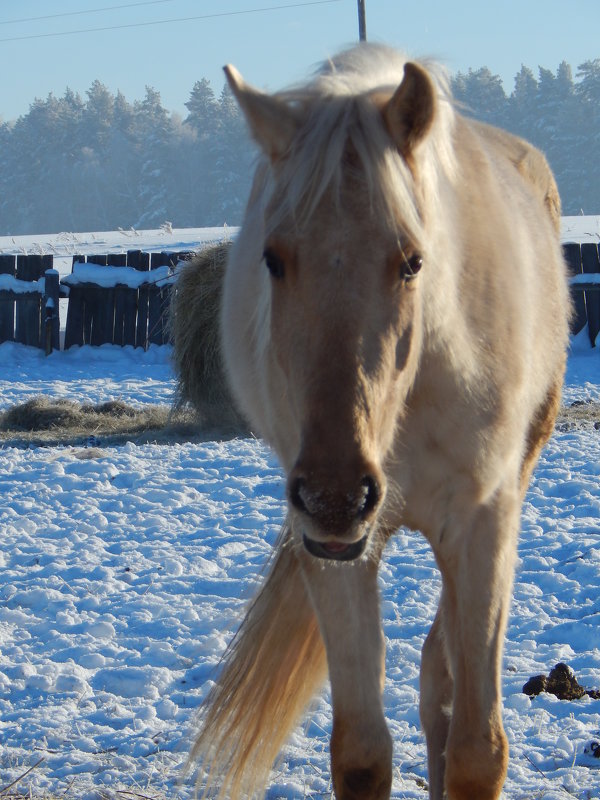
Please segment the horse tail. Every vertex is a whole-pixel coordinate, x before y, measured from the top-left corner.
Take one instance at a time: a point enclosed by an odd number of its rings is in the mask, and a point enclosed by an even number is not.
[[[204,777],[199,776],[199,783],[203,783],[203,797],[251,798],[264,794],[272,765],[288,736],[326,676],[326,654],[313,609],[305,587],[287,525],[282,532],[269,572],[248,610],[240,628],[224,655],[221,673],[204,704],[201,729],[189,759],[202,762]]]

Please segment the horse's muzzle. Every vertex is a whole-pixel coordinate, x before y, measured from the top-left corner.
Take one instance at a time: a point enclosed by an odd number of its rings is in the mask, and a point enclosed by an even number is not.
[[[366,550],[370,531],[375,520],[383,495],[383,479],[378,470],[361,460],[356,469],[345,473],[340,469],[320,472],[311,465],[297,464],[288,480],[288,500],[290,507],[292,526],[302,536],[303,544],[308,553],[317,558],[331,561],[346,562],[358,559]]]
[[[360,557],[364,552],[366,548],[368,540],[368,534],[358,541],[348,544],[339,541],[327,542],[319,542],[304,535],[303,540],[304,546],[309,553],[315,557],[329,560],[342,561],[351,561]]]

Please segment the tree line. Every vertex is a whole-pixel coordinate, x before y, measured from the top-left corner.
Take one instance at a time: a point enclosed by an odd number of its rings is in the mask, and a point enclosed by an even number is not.
[[[113,94],[99,81],[94,82],[84,98],[68,89],[63,96],[34,100],[27,113],[14,122],[0,124],[0,235],[70,231],[156,228],[168,220],[176,227],[239,225],[249,189],[255,150],[235,101],[226,86],[217,98],[206,78],[193,84],[184,118],[163,108],[159,93],[148,86],[143,100],[131,103],[119,92]],[[452,89],[464,112],[526,138],[544,151],[557,177],[565,214],[600,214],[600,58],[580,64],[574,78],[571,67],[563,61],[555,72],[540,67],[537,76],[525,65],[515,77],[513,91],[507,95],[501,79],[486,67],[452,76]]]
[[[28,112],[13,123],[0,124],[0,235],[73,231],[157,228],[168,220],[178,227],[235,225],[240,222],[250,183],[254,150],[235,100],[227,87],[217,98],[207,80],[196,81],[186,105],[188,112],[184,119],[164,109],[158,92],[147,86],[144,99],[130,104],[120,91],[115,96],[99,81],[94,82],[84,98],[68,89],[61,98],[50,94],[45,100],[35,99]]]
[[[529,140],[545,153],[557,179],[565,215],[600,214],[600,58],[584,62],[579,66],[574,80],[571,66],[563,60],[555,72],[540,66],[537,78],[531,69],[523,65],[515,77],[513,91],[509,96],[505,93],[501,79],[485,67],[458,74],[451,80],[455,98],[464,105],[465,112],[481,120],[498,126]]]

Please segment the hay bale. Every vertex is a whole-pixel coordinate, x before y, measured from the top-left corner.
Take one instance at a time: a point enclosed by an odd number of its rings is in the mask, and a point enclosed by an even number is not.
[[[170,338],[173,344],[174,367],[177,377],[176,406],[190,404],[196,410],[202,423],[208,426],[228,430],[235,429],[242,433],[248,430],[234,404],[226,378],[220,347],[219,316],[225,267],[231,244],[225,243],[205,249],[180,270],[171,302],[169,317]]]
[[[52,400],[44,396],[37,396],[22,403],[9,408],[0,415],[0,430],[27,431],[51,430],[58,429],[71,428],[77,425],[80,419],[79,409],[77,404],[65,399]]]

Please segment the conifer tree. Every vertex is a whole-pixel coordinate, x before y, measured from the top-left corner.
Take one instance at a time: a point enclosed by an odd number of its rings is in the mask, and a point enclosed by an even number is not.
[[[119,91],[114,95],[99,81],[94,81],[83,98],[69,89],[60,98],[52,94],[32,102],[28,112],[13,122],[0,122],[0,235],[159,226],[167,220],[178,226],[239,225],[250,186],[255,151],[238,108],[227,85],[217,98],[206,78],[195,82],[186,105],[188,114],[182,119],[164,109],[159,93],[148,86],[143,100],[130,103]],[[451,83],[461,111],[522,136],[544,150],[557,177],[565,214],[600,213],[600,58],[581,63],[574,80],[571,67],[563,61],[555,71],[541,67],[536,78],[530,68],[522,66],[507,97],[501,79],[486,67],[457,74]]]

